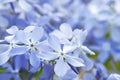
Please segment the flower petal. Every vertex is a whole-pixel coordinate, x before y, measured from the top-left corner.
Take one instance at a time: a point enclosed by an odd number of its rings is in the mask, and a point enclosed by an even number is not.
[[[81,46],[82,49],[87,53],[92,54],[90,55],[95,55],[95,53],[85,46]]]
[[[37,27],[32,31],[31,38],[33,41],[34,42],[38,41],[39,40],[43,37],[44,31],[45,30],[41,27]]]
[[[37,67],[36,68],[40,66],[40,58],[37,57],[39,56],[35,55],[37,54],[33,52],[33,53],[30,54],[30,57],[29,61],[30,59],[30,63],[33,67]]]
[[[56,53],[52,52],[50,53],[51,52],[47,53],[39,53],[39,57],[42,59],[49,60],[47,61],[53,60],[59,57],[60,56]]]
[[[19,41],[20,42],[26,44],[28,43],[29,37],[27,32],[26,34],[23,30],[19,30],[16,34],[17,41],[18,39]],[[22,38],[21,39],[21,37],[22,37]]]
[[[10,27],[10,28],[6,30],[9,34],[15,34],[18,30],[17,26],[14,26]]]
[[[26,53],[28,49],[26,46],[18,46],[16,47],[11,49],[10,54],[10,56],[21,55]]]
[[[55,65],[54,72],[55,72],[57,76],[62,77],[66,74],[69,69],[70,68],[66,62],[65,63],[62,57],[60,57],[59,60],[58,59]]]
[[[25,11],[27,11],[27,12],[32,10],[32,6],[24,0],[20,0],[18,3],[21,8]]]
[[[61,52],[61,48],[59,40],[57,37],[51,35],[48,40],[48,41],[50,45],[55,51],[60,52]]]
[[[72,29],[70,25],[66,23],[64,23],[60,25],[60,31],[63,32],[63,33],[66,37],[67,38],[69,39],[72,38]]]
[[[84,31],[77,29],[75,29],[73,35],[74,33],[75,38],[77,39],[77,43],[78,45],[82,45],[83,41],[84,42],[87,35],[87,31],[86,30]]]
[[[69,53],[73,51],[78,47],[74,45],[64,45],[63,48],[63,53]]]
[[[67,55],[66,54],[65,58],[67,62],[73,66],[78,67],[83,67],[84,66],[83,61],[82,59],[75,57]]]
[[[6,36],[5,38],[5,42],[6,41],[10,43],[14,41],[11,41],[14,39],[14,35],[10,36]]]
[[[25,28],[24,31],[24,32],[28,33],[32,32],[35,28],[35,26],[29,26]]]
[[[4,45],[0,45],[0,65],[1,65],[7,62],[9,59],[10,58],[9,53],[10,49],[8,45],[2,44]]]
[[[78,56],[84,61],[85,69],[88,70],[89,70],[93,67],[94,63],[91,59],[88,58],[86,54],[82,54],[82,53]]]
[[[58,30],[54,30],[50,35],[53,35],[57,37],[60,39],[66,38],[65,37],[65,36],[62,32]],[[59,34],[59,37],[58,36]]]

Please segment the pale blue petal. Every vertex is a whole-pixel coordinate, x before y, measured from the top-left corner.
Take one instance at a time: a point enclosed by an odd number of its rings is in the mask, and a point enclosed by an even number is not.
[[[92,55],[95,55],[95,53],[85,46],[81,46],[82,50],[86,52],[84,53],[88,53]]]
[[[74,33],[75,39],[76,37],[77,43],[78,45],[82,45],[83,41],[84,42],[87,35],[87,31],[86,30],[84,31],[77,29],[75,29],[73,33]]]
[[[18,30],[17,26],[13,26],[6,30],[7,31],[7,33],[11,34],[15,34]]]
[[[34,42],[38,41],[39,40],[43,37],[44,33],[44,29],[41,27],[37,27],[32,31],[31,38],[33,41]]]
[[[20,55],[25,54],[28,50],[29,49],[25,46],[18,46],[16,47],[11,49],[10,54],[10,56]]]
[[[33,67],[37,67],[36,68],[40,66],[40,58],[37,57],[39,56],[35,55],[37,54],[33,52],[33,53],[30,54],[30,57],[29,61],[30,59],[30,63]]]
[[[35,26],[29,26],[25,28],[24,31],[28,33],[32,32],[35,28]]]
[[[15,35],[18,41],[22,43],[27,44],[29,39],[29,36],[27,36],[27,32],[26,34],[23,30],[19,30],[16,34],[17,35]],[[21,37],[22,37],[22,38],[21,39]]]
[[[10,36],[6,36],[5,38],[5,41],[10,42],[8,43],[12,42],[12,41],[14,37],[14,35]]]
[[[48,39],[48,41],[50,45],[55,51],[60,52],[61,52],[61,48],[59,40],[57,37],[51,35]]]
[[[5,45],[6,44],[1,44],[0,47],[0,65],[1,65],[7,62],[9,59],[10,58],[9,53],[10,49],[9,46]]]
[[[66,62],[64,61],[62,57],[60,57],[58,61],[57,59],[56,65],[55,63],[54,71],[57,76],[62,77],[65,75],[70,68]]]
[[[61,44],[70,45],[72,44],[68,39],[64,38],[65,39],[60,39],[60,42]]]
[[[82,59],[83,59],[85,67],[85,68],[87,71],[91,69],[93,67],[94,63],[91,59],[88,58],[86,54],[82,54],[82,53],[78,56]]]
[[[59,55],[58,53],[50,52],[48,53],[39,53],[39,57],[44,60],[48,60],[48,61],[56,59],[60,56]]]
[[[65,37],[69,39],[72,38],[73,33],[72,35],[72,29],[70,25],[66,23],[64,23],[60,25],[60,30],[65,36]]]
[[[45,40],[41,42],[40,43],[38,46],[40,51],[43,52],[52,52],[53,50],[49,45],[47,40]]]
[[[66,54],[65,58],[68,63],[75,67],[83,67],[84,65],[84,63],[82,59],[75,57],[67,55]]]
[[[19,0],[19,2],[18,3],[21,8],[25,11],[27,11],[27,12],[32,10],[32,6],[24,0]]]
[[[76,45],[64,45],[63,48],[63,53],[69,53],[75,50],[77,47]]]
[[[54,30],[51,34],[50,32],[50,35],[53,35],[57,37],[60,39],[66,38],[65,37],[65,36],[62,32],[58,30]],[[58,36],[59,34],[59,37]]]

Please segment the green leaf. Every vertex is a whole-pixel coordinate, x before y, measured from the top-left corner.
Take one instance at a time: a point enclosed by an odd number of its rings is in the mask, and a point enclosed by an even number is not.
[[[53,71],[52,76],[52,80],[54,80],[54,77],[55,73]]]
[[[20,78],[23,80],[28,80],[28,78],[29,72],[26,70],[22,71],[19,73]]]
[[[6,71],[6,68],[0,68],[0,73],[2,73]]]
[[[112,69],[111,63],[112,59],[112,57],[110,55],[108,59],[104,64],[108,71],[111,71]]]
[[[117,61],[115,64],[117,70],[120,72],[120,61]]]
[[[93,59],[96,60],[99,54],[98,52],[94,51],[95,53],[95,55],[87,54],[88,57]]]
[[[35,80],[39,80],[40,75],[42,74],[43,68],[42,66],[37,73],[36,71],[35,78]]]
[[[111,37],[110,32],[107,32],[105,36],[106,39],[110,39],[110,35]]]
[[[9,79],[12,80],[16,80],[13,78]]]

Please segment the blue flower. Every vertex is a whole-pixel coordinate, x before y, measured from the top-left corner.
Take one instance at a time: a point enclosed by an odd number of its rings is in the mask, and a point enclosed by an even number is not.
[[[1,62],[0,66],[1,65],[5,63],[10,59],[8,58],[18,55],[22,55],[27,53],[29,55],[29,59],[30,63],[33,67],[39,67],[40,65],[40,58],[37,57],[37,53],[39,52],[39,47],[41,38],[42,38],[44,33],[44,29],[41,27],[37,27],[33,26],[29,27],[31,26],[25,28],[24,30],[20,30],[15,26],[13,26],[9,29],[7,29],[7,32],[12,35],[6,37],[5,40],[7,40],[10,44],[11,45],[7,45],[9,47],[6,47],[6,44],[5,46],[4,44],[3,51],[1,53],[0,60],[1,58],[0,62]],[[6,58],[7,59],[2,59],[2,57]]]
[[[84,45],[83,46],[83,42],[84,42],[87,35],[87,31],[86,30],[82,31],[83,30],[75,29],[73,32],[71,26],[69,24],[65,23],[64,23],[60,25],[60,30],[56,30],[51,33],[51,35],[53,35],[59,38],[61,43],[63,44],[67,44],[66,49],[66,50],[69,49],[67,50],[72,49],[70,50],[74,49],[74,54],[72,54],[78,57],[79,57],[85,61],[86,69],[86,70],[90,70],[93,66],[93,61],[89,59],[86,55],[88,53],[92,55],[96,54],[89,49],[89,48]],[[58,35],[60,36],[57,36]]]
[[[74,51],[74,47],[67,45],[63,45],[63,47],[61,47],[62,45],[60,43],[58,38],[54,36],[51,35],[48,40],[49,46],[50,46],[52,50],[49,52],[50,51],[46,52],[47,50],[42,53],[39,54],[39,55],[42,59],[50,61],[48,60],[55,60],[56,62],[54,69],[54,71],[58,76],[63,77],[67,72],[70,68],[70,65],[69,67],[68,63],[75,67],[83,67],[84,65],[82,59],[79,58],[74,56],[69,55],[70,52]],[[59,69],[60,67],[61,69],[62,70]]]

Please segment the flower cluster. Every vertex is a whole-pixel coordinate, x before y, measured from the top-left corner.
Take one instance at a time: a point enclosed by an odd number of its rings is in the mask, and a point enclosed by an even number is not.
[[[6,30],[9,35],[6,36],[4,40],[7,43],[5,44],[1,44],[1,51],[2,49],[0,56],[0,65],[2,65],[8,62],[9,62],[10,58],[11,58],[22,55],[23,56],[27,56],[27,59],[30,65],[29,68],[34,68],[33,72],[34,71],[42,67],[46,64],[48,64],[54,67],[54,71],[57,76],[62,77],[70,70],[72,70],[72,68],[83,67],[87,67],[84,69],[88,70],[92,68],[93,67],[93,63],[92,60],[89,64],[86,58],[81,58],[86,56],[87,53],[94,55],[95,53],[88,49],[83,43],[87,35],[87,31],[76,29],[72,31],[72,29],[70,25],[66,23],[64,23],[60,25],[60,30],[57,30],[57,29],[47,34],[42,26],[41,27],[35,26],[28,26],[24,29],[18,29],[17,26],[13,26]],[[15,69],[18,71],[19,71],[21,67]]]
[[[120,36],[119,38],[120,30],[120,12],[119,8],[120,0],[0,0],[0,79],[3,80],[120,80],[120,74],[119,76],[120,70]]]

